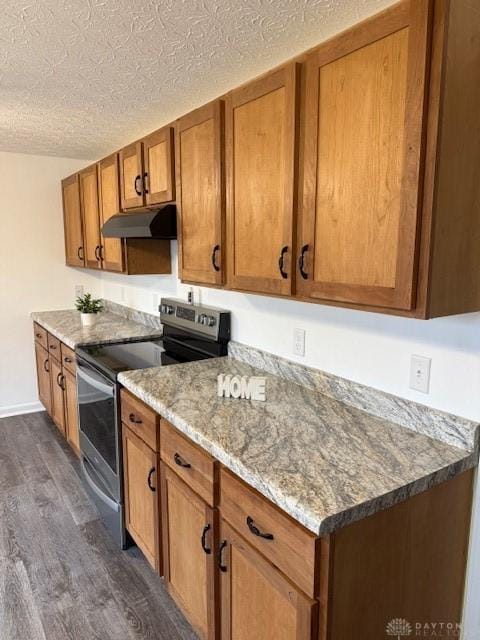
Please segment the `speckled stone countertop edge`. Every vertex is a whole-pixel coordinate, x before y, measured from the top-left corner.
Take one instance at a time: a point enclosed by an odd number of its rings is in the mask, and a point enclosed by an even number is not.
[[[158,397],[138,388],[137,384],[130,381],[127,374],[119,374],[119,382],[177,428],[181,432],[216,459],[228,469],[315,535],[324,536],[355,522],[403,501],[439,484],[477,465],[477,455],[473,452],[461,459],[438,469],[433,472],[367,501],[361,502],[323,519],[299,506],[272,483],[265,483],[261,477],[245,466],[241,460],[228,454],[222,447],[206,438],[192,427],[188,422],[176,413],[174,409],[167,407]]]

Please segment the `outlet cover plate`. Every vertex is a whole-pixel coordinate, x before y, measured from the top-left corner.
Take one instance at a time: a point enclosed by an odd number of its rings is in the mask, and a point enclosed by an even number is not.
[[[412,355],[411,359],[410,374],[410,388],[425,393],[429,393],[430,380],[431,358],[417,355]]]

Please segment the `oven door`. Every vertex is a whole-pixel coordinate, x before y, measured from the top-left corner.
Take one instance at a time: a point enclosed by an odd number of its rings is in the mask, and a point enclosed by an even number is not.
[[[80,447],[82,455],[86,458],[105,484],[113,498],[119,502],[121,501],[120,462],[120,447],[117,414],[116,384],[102,375],[83,360],[78,359],[77,374],[77,384],[79,413]]]

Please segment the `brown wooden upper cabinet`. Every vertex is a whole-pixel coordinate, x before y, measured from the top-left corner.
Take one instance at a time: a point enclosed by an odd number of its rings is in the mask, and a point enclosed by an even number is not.
[[[226,104],[227,217],[227,243],[228,283],[231,288],[258,292],[289,295],[292,290],[292,255],[293,245],[295,161],[297,108],[297,86],[298,64],[292,63],[229,94]]]
[[[175,200],[173,133],[173,127],[167,126],[146,137],[142,140],[129,145],[120,151],[120,166],[121,208],[126,210],[152,206]]]
[[[119,214],[120,206],[119,179],[118,154],[113,154],[98,163],[98,182],[99,200],[100,228],[114,215]],[[125,270],[123,245],[121,239],[113,238],[104,238],[102,235],[101,244],[101,255],[103,263],[103,268],[110,271],[116,271],[121,272]]]
[[[363,25],[353,29],[320,47],[305,60],[305,96],[303,164],[303,191],[299,222],[297,292],[306,297],[381,306],[409,310],[413,304],[423,127],[429,22],[428,3],[423,1],[400,4]]]
[[[83,224],[80,199],[79,176],[76,174],[62,180],[62,192],[64,219],[65,252],[66,256],[66,264],[70,266],[79,267],[85,266],[85,262],[83,232]]]
[[[225,214],[224,145],[224,100],[217,100],[179,119],[176,126],[177,198],[179,244],[179,266],[180,276],[183,281],[219,285],[224,282],[225,270],[224,232]]]
[[[92,165],[79,173],[80,198],[83,216],[84,237],[85,259],[85,266],[95,269],[101,269],[102,266],[98,196],[97,173],[97,169],[96,165]]]

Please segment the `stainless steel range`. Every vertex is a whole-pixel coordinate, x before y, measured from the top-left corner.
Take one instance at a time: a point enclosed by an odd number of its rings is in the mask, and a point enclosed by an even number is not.
[[[163,329],[163,339],[81,347],[77,349],[77,380],[79,412],[81,462],[84,480],[102,515],[105,524],[122,548],[129,546],[124,525],[123,500],[122,445],[118,374],[123,371],[150,367],[171,365],[226,355],[230,332],[230,312],[221,309],[191,304],[175,299],[163,299],[159,308]]]

